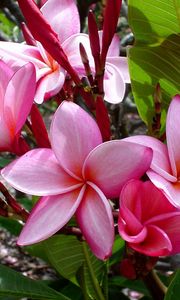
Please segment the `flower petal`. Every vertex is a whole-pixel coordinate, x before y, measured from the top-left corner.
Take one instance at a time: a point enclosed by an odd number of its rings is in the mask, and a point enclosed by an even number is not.
[[[29,62],[31,62],[39,69],[46,68],[47,66],[43,61],[43,60],[37,47],[18,43],[6,42],[0,42],[0,55],[1,59],[16,71],[18,68]]]
[[[39,80],[37,86],[35,97],[35,102],[39,104],[40,104],[45,100],[43,99],[47,99],[57,94],[61,89],[64,83],[65,79],[65,71],[63,68],[59,67],[57,69],[46,75]]]
[[[107,57],[106,62],[110,63],[117,67],[123,78],[125,83],[131,83],[130,78],[130,76],[128,66],[128,61],[126,57]]]
[[[61,195],[42,197],[37,203],[33,209],[17,241],[18,245],[23,246],[36,243],[46,239],[51,236],[59,230],[68,222],[75,212],[79,205],[82,199],[84,191],[84,186],[82,189],[78,189],[72,192],[66,193]]]
[[[129,243],[129,246],[135,250],[146,255],[151,256],[166,256],[170,254],[172,250],[172,245],[167,235],[164,231],[157,227],[152,225],[151,225],[147,227],[147,235],[145,240],[138,244],[134,243]]]
[[[157,218],[164,216],[164,214],[177,212],[177,210],[168,200],[162,192],[150,181],[143,182],[139,180],[131,180],[124,186],[121,195],[121,206],[123,207],[122,212],[123,215],[124,208],[130,210],[135,217],[142,223],[140,224],[144,224],[150,223]]]
[[[2,175],[5,180],[15,188],[25,193],[42,196],[55,195],[71,191],[83,185],[82,183],[73,178],[66,173],[60,166],[53,153],[51,149],[36,149],[28,152],[27,153],[11,163],[6,167],[2,171]]]
[[[111,254],[114,237],[114,225],[111,207],[108,201],[104,195],[99,188],[90,182],[86,182],[88,183],[85,194],[77,211],[77,220],[79,224],[80,228],[92,251],[98,258],[103,260],[108,258]]]
[[[121,74],[116,66],[108,62],[107,61],[105,67],[104,86],[104,90],[105,94],[104,98],[107,102],[115,104],[120,102],[123,100],[125,93],[125,83],[123,78]]]
[[[120,192],[123,186],[128,180],[140,178],[147,170],[151,162],[152,156],[152,150],[148,148],[141,145],[129,143],[122,140],[115,140],[113,141],[105,142],[94,149],[89,155],[86,160],[84,164],[83,171],[83,175],[85,179],[90,181],[94,183],[102,190],[106,197],[112,198],[115,197],[119,197]]]
[[[100,131],[96,123],[90,115],[77,105],[71,102],[64,101],[57,110],[52,121],[50,133],[51,137],[51,142],[53,150],[60,164],[68,173],[78,177],[78,178],[82,178],[82,167],[85,159],[91,150],[102,142],[102,139]]]
[[[124,186],[121,192],[119,205],[120,205],[119,219],[118,226],[119,224],[119,229],[124,229],[127,228],[128,234],[128,235],[133,236],[137,235],[136,236],[140,234],[143,228],[143,223],[141,223],[141,206],[139,202],[141,201],[141,197],[140,193],[143,186],[142,182],[139,180],[129,180]],[[121,230],[120,231],[121,234]]]
[[[164,219],[153,223],[158,227],[163,229],[163,230],[168,236],[171,242],[172,246],[171,256],[173,254],[175,254],[180,253],[180,241],[179,237],[180,219],[180,210],[176,211],[178,212],[171,213],[171,215],[170,217],[168,214],[166,219],[164,215]]]
[[[107,58],[105,59],[108,59],[108,57],[112,57],[119,56],[120,54],[120,39],[118,35],[119,34],[114,34],[114,36],[112,40],[107,53]],[[102,49],[102,41],[103,31],[101,30],[99,31],[98,31],[100,42],[100,49]]]
[[[142,135],[138,135],[140,136],[132,136],[124,139],[124,141],[132,142],[135,143],[149,147],[153,150],[153,156],[150,168],[154,171],[162,176],[168,180],[174,182],[177,180],[172,174],[167,147],[167,146],[157,139],[148,136]]]
[[[72,67],[76,69],[79,73],[80,71],[80,76],[84,75],[85,73],[83,64],[81,59],[79,47],[80,47],[80,43],[82,43],[86,51],[89,61],[90,66],[94,69],[94,62],[91,51],[90,44],[89,36],[87,34],[81,33],[79,34],[77,34],[73,35],[66,40],[64,42],[62,45],[63,49],[68,57],[68,59],[70,62]]]
[[[72,35],[80,32],[80,22],[79,15],[75,0],[50,0],[52,1],[48,1],[41,7],[41,11],[46,19],[57,34],[61,43],[65,41],[66,39]]]
[[[153,183],[156,187],[162,190],[165,195],[173,205],[179,208],[180,208],[180,182],[171,182],[158,174],[157,173],[150,170],[147,173],[148,176]]]
[[[13,75],[13,70],[5,63],[1,60],[0,61],[0,72],[1,76],[0,85],[0,100],[1,98],[0,105],[0,115],[2,114],[4,105],[4,95],[8,84],[10,80]]]
[[[36,83],[36,78],[34,65],[32,63],[28,63],[19,69],[13,76],[9,82],[5,93],[4,100],[4,117],[6,121],[8,127],[12,135],[13,136],[18,133],[24,124],[29,113],[34,100],[35,91]]]
[[[0,137],[1,135],[0,142],[0,150],[1,152],[13,150],[11,148],[12,138],[6,124],[4,119],[3,119],[1,115],[0,118]]]
[[[130,231],[129,230],[128,217],[126,221],[125,222],[123,218],[121,218],[121,214],[118,221],[118,228],[120,236],[126,241],[130,243],[137,244],[141,242],[143,242],[147,235],[147,231],[146,227],[143,227],[137,231],[135,235],[135,232],[134,234]],[[130,217],[134,215],[129,215],[129,221],[130,219],[132,223],[134,220]],[[135,225],[136,227],[136,224]]]
[[[167,144],[169,155],[169,157],[171,164],[173,175],[177,177],[180,175],[180,153],[179,149],[180,139],[180,133],[179,129],[180,125],[180,121],[179,117],[180,111],[180,95],[176,95],[172,100],[169,107],[167,117],[166,128]]]

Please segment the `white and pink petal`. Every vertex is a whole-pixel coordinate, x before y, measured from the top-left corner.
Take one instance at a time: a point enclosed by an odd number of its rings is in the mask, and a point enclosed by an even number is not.
[[[91,182],[87,182],[87,185],[85,193],[80,205],[77,210],[76,214],[78,223],[83,234],[93,253],[100,259],[105,260],[111,255],[114,238],[114,224],[111,207],[108,201],[100,189]]]
[[[172,175],[172,172],[169,158],[167,146],[157,139],[153,137],[142,135],[138,135],[140,136],[133,136],[123,139],[124,141],[136,143],[140,145],[143,145],[149,147],[153,150],[153,156],[150,168],[157,173],[168,180],[174,182],[178,179]]]
[[[155,172],[151,171],[153,170],[148,170],[147,174],[150,179],[156,187],[160,189],[174,206],[180,208],[180,183],[179,181],[173,182],[170,181],[161,176]]]
[[[122,76],[125,83],[129,83],[131,82],[130,80],[130,76],[128,66],[128,61],[126,57],[116,57],[112,56],[114,57],[107,57],[106,62],[107,63],[109,63],[117,67],[117,68],[121,74],[121,76]]]
[[[58,160],[60,165],[70,174],[78,178],[82,178],[82,167],[85,160],[90,151],[102,142],[102,139],[100,131],[94,119],[86,112],[80,107],[74,103],[70,102],[64,101],[57,110],[54,116],[51,126],[50,132],[52,148]]]
[[[68,192],[64,194],[53,196],[41,197],[33,209],[18,239],[17,244],[23,246],[33,244],[39,242],[48,238],[54,234],[62,228],[70,219],[74,214],[78,207],[82,199],[84,191],[84,186],[82,189],[78,189],[71,192]]]
[[[180,175],[180,153],[179,149],[180,141],[180,129],[179,131],[180,125],[180,120],[179,116],[180,112],[180,95],[176,95],[172,100],[169,107],[167,115],[166,128],[167,145],[168,149],[169,157],[172,169],[172,172],[175,177],[179,177]]]
[[[123,99],[125,94],[125,83],[121,73],[120,73],[118,69],[115,65],[108,62],[106,62],[105,69],[104,80],[103,82],[104,86],[104,90],[105,94],[104,99],[108,102],[114,104],[120,103]]]
[[[76,34],[80,32],[80,20],[76,2],[75,0],[50,0],[52,1],[48,1],[41,7],[41,11],[45,18],[49,23],[54,30],[58,35],[60,42],[61,43],[62,43],[69,37],[74,34]]]
[[[37,82],[37,86],[35,96],[35,102],[39,104],[40,104],[45,100],[49,99],[50,97],[54,96],[60,91],[63,86],[65,79],[65,70],[58,66],[53,72],[53,70],[44,76]]]
[[[19,158],[15,160],[2,170],[1,173],[4,179],[11,185],[18,190],[28,194],[36,195],[41,196],[47,196],[60,194],[75,190],[84,184],[72,177],[63,170],[60,166],[58,162],[51,149],[36,149],[28,152]]]
[[[152,158],[152,150],[149,148],[141,145],[125,142],[121,140],[116,140],[112,141],[106,142],[98,146],[90,153],[85,162],[83,168],[83,175],[85,179],[90,181],[97,185],[103,192],[106,197],[113,198],[119,197],[121,189],[126,182],[131,179],[138,179],[146,172],[150,165]]]
[[[34,99],[36,84],[36,79],[35,68],[32,63],[27,63],[15,72],[8,84],[6,90],[4,97],[4,119],[10,132],[12,138],[18,133],[24,124],[31,109]]]

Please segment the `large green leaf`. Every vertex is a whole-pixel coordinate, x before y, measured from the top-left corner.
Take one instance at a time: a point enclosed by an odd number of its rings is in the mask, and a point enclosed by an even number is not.
[[[50,299],[61,300],[70,300],[69,298],[64,296],[63,294],[59,293],[52,289],[47,286],[41,282],[35,281],[26,277],[19,273],[7,267],[1,265],[0,268],[0,296],[4,296],[27,297],[31,299],[43,299],[43,300],[47,299],[52,300]]]
[[[81,244],[75,236],[55,235],[44,242],[44,248],[46,252],[48,258],[52,266],[57,270],[59,274],[73,282],[76,282],[75,275],[76,277],[76,273],[80,267],[83,263],[84,258]]]
[[[46,254],[52,266],[58,271],[60,275],[68,279],[77,285],[79,281],[80,282],[87,294],[96,299],[97,293],[102,294],[100,286],[102,282],[104,276],[105,268],[105,264],[94,256],[85,242],[81,242],[74,236],[60,235],[56,235],[44,242]]]
[[[134,97],[141,117],[150,126],[154,114],[153,97],[156,85],[159,81],[162,89],[163,105],[163,115],[162,122],[164,126],[165,121],[165,113],[167,110],[171,97],[180,91],[180,19],[179,15],[180,5],[180,0],[129,0],[129,22],[135,36],[135,44],[129,51],[129,65]]]
[[[180,270],[178,270],[174,278],[170,284],[164,300],[179,300],[180,298],[180,293],[179,295],[180,289]]]
[[[104,277],[106,270],[106,265],[101,261],[94,256],[87,245],[86,242],[83,242],[82,245],[84,255],[83,270],[82,274],[84,281],[86,292],[92,299],[105,299],[105,294],[107,294],[107,289],[106,285],[103,281],[105,276]],[[103,294],[101,287],[105,288],[104,289]]]

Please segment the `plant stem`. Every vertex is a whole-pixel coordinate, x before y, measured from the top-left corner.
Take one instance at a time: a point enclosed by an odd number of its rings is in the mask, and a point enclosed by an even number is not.
[[[4,196],[8,205],[13,209],[15,213],[21,216],[24,221],[26,221],[29,215],[29,213],[22,207],[21,206],[16,200],[16,199],[12,197],[6,188],[2,183],[1,181],[0,184],[0,191]]]
[[[162,282],[154,270],[152,270],[152,271],[147,274],[149,275],[147,275],[142,278],[145,284],[151,293],[152,296],[154,300],[163,300],[165,296],[167,289],[167,288]]]
[[[89,272],[92,282],[94,289],[94,290],[96,293],[96,298],[94,299],[99,300],[105,300],[105,298],[103,294],[98,281],[94,272],[90,259],[87,247],[86,242],[82,242],[82,245],[85,258],[89,271]]]

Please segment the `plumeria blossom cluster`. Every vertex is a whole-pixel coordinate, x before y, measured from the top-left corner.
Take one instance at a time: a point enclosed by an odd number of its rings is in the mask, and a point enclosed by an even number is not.
[[[152,256],[164,256],[180,252],[180,241],[178,231],[180,223],[179,168],[179,150],[180,136],[178,132],[180,107],[180,95],[173,98],[168,111],[166,129],[167,145],[152,137],[144,136],[137,136],[119,140],[111,140],[108,134],[109,118],[103,99],[110,103],[118,103],[122,101],[125,93],[126,83],[130,82],[127,59],[119,56],[119,37],[115,34],[121,1],[107,0],[103,29],[99,32],[92,12],[88,16],[89,34],[80,33],[80,19],[75,0],[52,0],[42,1],[40,10],[33,0],[19,0],[19,5],[28,23],[21,26],[27,43],[0,42],[0,70],[1,74],[0,89],[0,117],[1,131],[0,150],[12,152],[19,156],[1,171],[2,177],[13,187],[21,192],[40,197],[29,216],[18,239],[18,244],[23,246],[37,243],[48,238],[59,231],[74,217],[81,232],[94,254],[100,259],[105,260],[111,255],[114,239],[114,213],[118,213],[118,232],[130,248],[145,255]],[[48,135],[40,113],[36,104],[41,104],[52,97],[60,95],[60,104],[53,116]],[[25,123],[31,130],[37,142],[37,149],[31,149],[20,132]],[[84,101],[83,108],[75,103],[77,93]],[[144,182],[140,179],[146,173],[149,179]],[[119,199],[119,208],[114,210]]]
[[[27,40],[31,45],[8,42],[0,42],[0,57],[10,66],[15,70],[28,62],[32,62],[36,69],[36,86],[35,103],[41,103],[45,100],[57,94],[63,86],[66,76],[66,72],[62,66],[46,51],[46,47],[42,45],[39,41],[33,38],[29,32]],[[95,73],[95,67],[93,57],[91,51],[90,40],[88,34],[80,33],[80,20],[75,0],[70,1],[66,0],[60,1],[56,0],[46,1],[40,10],[46,21],[48,21],[61,43],[61,46],[71,65],[80,77],[86,76],[79,48],[82,43],[88,57],[90,67],[93,74]],[[105,100],[111,103],[118,103],[123,99],[125,92],[125,84],[130,82],[126,57],[119,57],[120,47],[119,38],[115,35],[108,50],[105,66],[104,86],[105,94]],[[101,49],[103,36],[102,31],[99,31],[100,45]],[[66,26],[63,26],[65,19],[66,21]],[[111,85],[111,91],[109,88]]]

